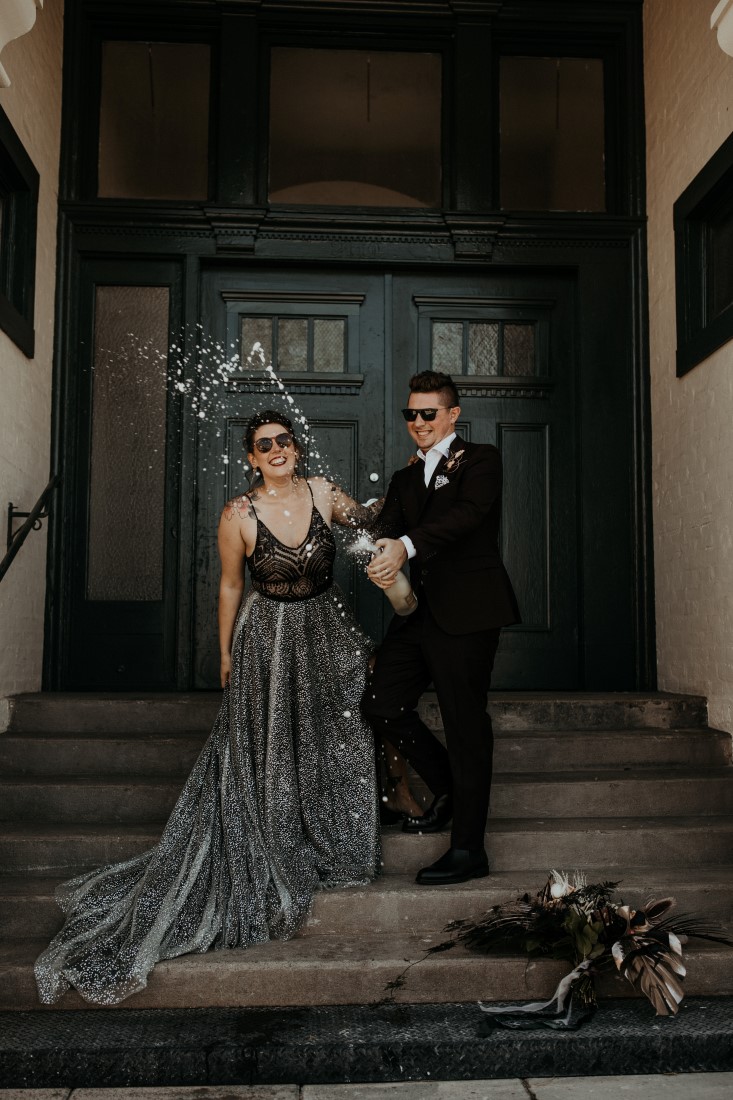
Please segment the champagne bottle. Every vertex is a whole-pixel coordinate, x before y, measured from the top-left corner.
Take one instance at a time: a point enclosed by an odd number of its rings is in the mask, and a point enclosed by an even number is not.
[[[392,585],[383,590],[397,615],[406,616],[412,613],[416,609],[418,601],[407,576],[401,571],[399,571]]]
[[[415,610],[418,604],[417,598],[406,575],[401,571],[399,571],[392,585],[383,590],[390,602],[395,613],[401,616],[407,616]],[[351,552],[358,555],[370,554],[374,555],[380,553],[382,549],[377,546],[366,532],[362,531],[350,548]]]

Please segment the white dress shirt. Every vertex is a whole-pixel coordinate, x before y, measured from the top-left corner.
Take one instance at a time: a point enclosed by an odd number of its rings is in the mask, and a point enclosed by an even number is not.
[[[447,458],[451,444],[456,437],[456,433],[452,432],[437,443],[425,454],[418,448],[417,457],[424,462],[424,483],[428,486],[439,463],[442,458]],[[399,537],[407,549],[408,560],[416,557],[416,550],[411,539],[407,535]]]

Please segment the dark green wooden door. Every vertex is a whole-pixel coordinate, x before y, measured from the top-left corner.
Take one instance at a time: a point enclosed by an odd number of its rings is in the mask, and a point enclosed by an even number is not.
[[[73,514],[68,515],[69,639],[61,682],[64,687],[137,689],[216,686],[219,667],[216,615],[219,569],[215,535],[224,501],[247,489],[242,433],[251,413],[269,406],[309,423],[308,472],[327,474],[362,501],[384,492],[392,471],[407,462],[412,447],[401,414],[411,373],[431,367],[452,373],[461,393],[460,429],[471,441],[495,443],[503,454],[505,475],[502,551],[522,609],[523,624],[505,631],[497,660],[494,686],[509,689],[568,689],[606,683],[631,688],[629,674],[617,675],[608,664],[588,675],[588,639],[612,639],[606,649],[632,647],[632,626],[627,620],[633,542],[629,504],[630,458],[608,462],[624,429],[625,374],[601,371],[596,352],[600,327],[579,308],[582,288],[573,269],[412,270],[212,267],[187,289],[188,310],[199,317],[202,347],[185,383],[195,382],[195,394],[179,398],[167,378],[180,338],[178,269],[169,264],[147,265],[143,279],[133,265],[93,261],[85,270],[79,319],[78,432]],[[353,559],[342,552],[336,575],[363,626],[378,641],[388,615],[385,601]],[[263,388],[263,369],[245,359],[258,341],[287,389]],[[585,424],[597,424],[591,446]],[[578,351],[585,331],[585,359]]]
[[[473,442],[495,444],[503,455],[504,487],[501,543],[503,557],[518,596],[523,623],[504,631],[495,667],[494,687],[512,689],[568,689],[580,686],[579,638],[578,481],[576,474],[576,371],[573,345],[572,280],[566,276],[484,272],[464,275],[404,274],[394,279],[394,347],[396,407],[402,405],[412,371],[434,369],[450,373],[458,384],[461,401],[460,433]],[[397,412],[393,429],[404,437],[405,454],[410,450],[404,425]]]
[[[461,392],[461,432],[474,442],[493,442],[502,452],[506,474],[501,548],[520,601],[524,623],[505,632],[497,660],[495,687],[568,689],[580,686],[579,627],[579,508],[576,469],[576,372],[573,338],[573,280],[561,274],[368,274],[256,272],[212,273],[205,283],[202,315],[207,329],[228,353],[246,356],[256,339],[274,363],[292,401],[276,391],[271,402],[260,384],[261,371],[236,370],[223,387],[218,414],[200,419],[196,565],[197,578],[195,684],[213,686],[217,675],[216,600],[219,570],[216,549],[216,525],[225,499],[246,488],[241,435],[253,410],[269,406],[305,413],[315,437],[308,456],[310,472],[326,471],[362,500],[383,490],[393,469],[407,461],[412,447],[400,414],[412,372],[430,368],[451,372]],[[384,602],[346,555],[341,555],[338,577],[365,628],[378,638],[383,630]]]
[[[258,271],[211,272],[203,282],[202,316],[205,329],[226,352],[224,358],[239,355],[239,364],[223,378],[216,370],[217,354],[202,356],[201,384],[219,395],[209,400],[199,420],[195,566],[196,572],[194,683],[198,688],[216,685],[219,665],[216,617],[219,566],[216,545],[217,523],[225,500],[247,489],[243,439],[245,424],[253,412],[267,408],[285,412],[291,419],[306,416],[311,434],[307,454],[307,473],[328,475],[359,500],[382,495],[385,471],[385,312],[383,275],[338,272]],[[365,629],[377,639],[383,631],[384,599],[345,550],[349,540],[344,534],[335,575]],[[254,344],[259,343],[268,362],[272,362],[285,388],[266,384],[257,356],[246,362]]]

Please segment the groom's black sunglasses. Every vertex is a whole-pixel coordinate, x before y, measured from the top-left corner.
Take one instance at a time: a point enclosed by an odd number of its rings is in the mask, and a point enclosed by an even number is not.
[[[254,442],[254,447],[261,453],[268,453],[272,448],[273,442],[277,443],[280,448],[289,448],[293,443],[293,437],[287,433],[282,433],[272,437],[262,437]]]
[[[408,408],[402,409],[402,414],[404,418],[409,424],[416,420],[418,415],[426,422],[433,422],[441,408],[450,408],[446,406],[439,408],[421,408],[423,409]]]

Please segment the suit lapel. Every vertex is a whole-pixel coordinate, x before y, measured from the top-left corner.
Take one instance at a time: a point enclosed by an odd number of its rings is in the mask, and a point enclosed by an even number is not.
[[[424,463],[418,459],[408,471],[411,478],[410,490],[405,501],[405,509],[409,512],[408,519],[411,526],[415,524],[421,512],[428,495],[428,489],[424,482]]]

